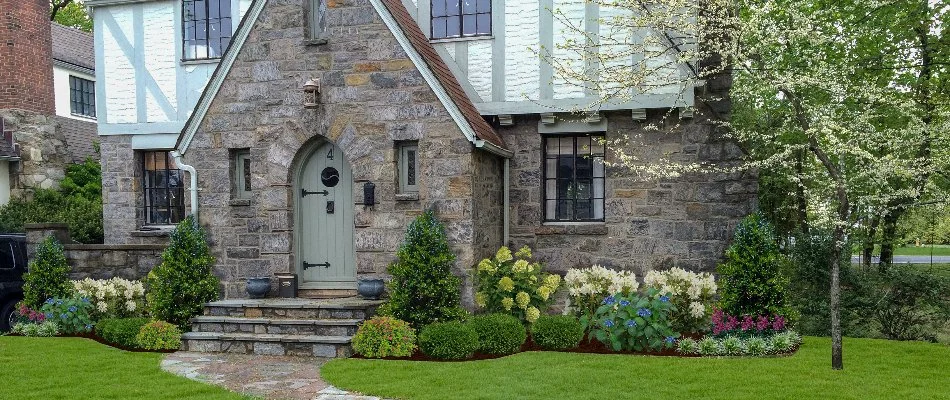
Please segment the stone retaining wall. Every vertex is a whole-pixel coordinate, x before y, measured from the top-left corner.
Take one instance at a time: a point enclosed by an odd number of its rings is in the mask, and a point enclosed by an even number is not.
[[[70,278],[75,280],[87,278],[100,279],[106,279],[116,277],[135,280],[142,279],[156,266],[161,262],[161,255],[167,245],[161,244],[81,244],[73,242],[70,238],[66,224],[48,223],[50,224],[26,224],[28,256],[32,258],[38,245],[48,236],[54,236],[64,245],[65,253],[68,262],[71,267]]]

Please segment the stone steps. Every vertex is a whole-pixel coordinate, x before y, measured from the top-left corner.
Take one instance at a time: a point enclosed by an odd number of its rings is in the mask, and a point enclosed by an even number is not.
[[[278,298],[274,299],[235,299],[218,301],[205,304],[203,315],[191,319],[193,331],[182,335],[182,350],[198,352],[223,352],[266,355],[282,355],[324,357],[349,357],[352,353],[350,342],[360,323],[373,315],[381,302],[354,298],[320,299],[306,299],[302,298],[288,299]]]
[[[352,336],[327,336],[276,334],[201,332],[189,332],[182,335],[182,350],[197,352],[219,352],[264,355],[282,355],[316,357],[348,357],[353,354],[350,345]]]
[[[359,319],[323,319],[319,320],[305,319],[287,319],[253,318],[222,316],[200,316],[191,319],[193,332],[244,333],[273,334],[310,335],[325,336],[351,336],[355,334],[358,326],[363,320]]]

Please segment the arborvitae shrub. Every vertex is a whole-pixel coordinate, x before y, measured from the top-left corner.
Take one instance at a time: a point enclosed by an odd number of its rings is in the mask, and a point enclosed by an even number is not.
[[[744,218],[737,227],[732,245],[726,250],[726,260],[718,266],[720,303],[725,312],[734,315],[789,315],[788,293],[788,280],[781,272],[787,260],[780,252],[772,227],[760,214],[756,213]]]
[[[73,287],[68,275],[70,269],[65,256],[63,246],[53,237],[49,235],[37,249],[33,258],[29,263],[28,272],[23,275],[24,284],[23,285],[24,302],[30,309],[39,309],[47,299],[54,298],[60,299],[72,297]]]

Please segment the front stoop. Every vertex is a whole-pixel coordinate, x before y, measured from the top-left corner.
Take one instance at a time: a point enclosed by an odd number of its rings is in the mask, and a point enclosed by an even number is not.
[[[182,338],[182,350],[197,352],[222,352],[265,355],[280,355],[326,357],[348,357],[353,354],[350,343],[360,323],[374,315],[376,309],[382,302],[353,298],[331,299],[297,299],[241,299],[225,300],[204,304],[204,315],[191,319],[193,332],[185,333]]]

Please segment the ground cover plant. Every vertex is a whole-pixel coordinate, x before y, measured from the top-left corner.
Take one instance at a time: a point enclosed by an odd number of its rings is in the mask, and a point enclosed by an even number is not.
[[[806,337],[799,351],[792,356],[755,358],[692,358],[586,354],[555,352],[524,352],[499,359],[458,363],[433,363],[405,361],[351,359],[332,360],[321,368],[322,376],[336,387],[381,397],[420,400],[455,398],[501,399],[586,399],[631,398],[633,392],[640,398],[738,400],[772,398],[799,399],[823,398],[830,399],[858,399],[885,398],[929,399],[946,398],[946,388],[950,386],[950,347],[927,343],[845,338],[850,362],[849,369],[832,373],[827,371],[830,342],[828,338]],[[630,371],[650,371],[631,375]]]
[[[24,400],[75,399],[180,399],[238,400],[246,397],[220,388],[173,375],[160,370],[161,354],[123,351],[84,338],[50,338],[0,337],[0,365],[4,365],[4,373],[0,375],[0,398]]]

